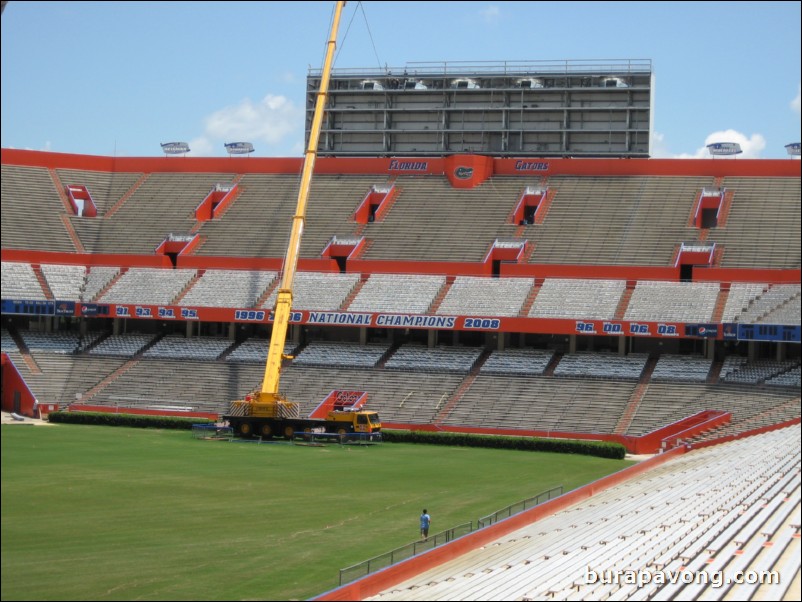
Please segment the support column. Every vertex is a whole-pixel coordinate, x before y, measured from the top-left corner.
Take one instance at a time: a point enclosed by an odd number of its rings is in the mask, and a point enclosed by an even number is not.
[[[185,336],[188,340],[189,339],[193,336],[193,322],[188,320],[185,324]]]
[[[577,336],[575,335],[570,335],[569,338],[569,348],[568,352],[571,354],[575,354],[576,353],[577,345]]]
[[[750,363],[754,362],[756,358],[756,351],[757,353],[756,346],[757,346],[755,341],[748,341],[748,359]]]
[[[435,330],[429,330],[428,333],[428,348],[432,348],[436,347],[437,343],[437,331]]]
[[[781,362],[786,360],[787,356],[787,343],[781,342],[776,345],[776,360]]]
[[[620,336],[618,340],[618,355],[622,357],[626,355],[626,337],[622,336]]]
[[[360,345],[366,345],[368,336],[367,335],[367,329],[368,328],[362,327],[360,328],[359,329],[359,341]]]
[[[121,319],[119,318],[114,318],[113,321],[113,325],[112,334],[116,336],[120,334],[121,328]]]

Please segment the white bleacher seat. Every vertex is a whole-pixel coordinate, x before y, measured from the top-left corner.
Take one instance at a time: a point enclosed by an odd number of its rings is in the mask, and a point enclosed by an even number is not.
[[[796,284],[781,284],[773,286],[761,296],[755,298],[749,306],[739,317],[739,322],[746,323],[793,324],[799,325],[800,321],[800,294],[802,294],[802,285]]]
[[[385,365],[385,369],[400,370],[417,370],[427,372],[446,372],[469,373],[481,354],[482,350],[478,348],[449,347],[441,346],[430,348],[413,344],[407,344],[399,348],[391,357]]]
[[[710,579],[700,587],[680,580],[646,584],[642,589],[622,577],[612,583],[600,583],[598,579],[586,579],[588,571],[601,572],[645,571],[676,570],[685,565],[688,571],[712,570],[726,563],[739,563],[737,568],[773,570],[783,567],[783,576],[794,576],[800,569],[800,555],[773,552],[772,563],[758,564],[765,555],[757,553],[768,536],[788,550],[793,540],[789,532],[777,534],[799,506],[799,497],[787,493],[799,488],[800,432],[796,426],[687,453],[564,509],[487,543],[481,548],[459,556],[392,585],[367,600],[497,599],[502,600],[552,599],[559,600],[624,600],[725,599]],[[743,559],[733,552],[740,548],[745,551]]]
[[[349,311],[406,313],[425,314],[434,301],[436,296],[446,281],[445,276],[428,276],[393,274],[374,274],[367,281],[349,306]]]
[[[529,317],[548,318],[604,319],[613,319],[619,303],[626,287],[626,280],[578,280],[550,278],[544,281],[532,307],[529,312]]]
[[[84,302],[92,302],[98,294],[119,274],[120,268],[118,267],[94,266],[89,268],[86,278],[85,283],[80,299]]]
[[[230,354],[226,356],[226,361],[232,362],[253,363],[265,364],[269,351],[269,339],[252,338],[243,342],[234,349]],[[285,343],[284,352],[285,355],[292,355],[296,347],[295,343]]]
[[[354,367],[370,368],[374,367],[389,348],[389,345],[362,345],[351,343],[313,342],[306,347],[295,357],[294,365],[324,366],[341,367],[349,368]]]
[[[742,283],[732,283],[722,316],[722,322],[731,322],[740,321],[741,316],[748,308],[768,287],[766,284]]]
[[[528,349],[508,349],[503,351],[494,351],[484,363],[480,372],[484,374],[497,374],[538,375],[542,374],[554,355],[553,351]]]
[[[178,296],[196,274],[196,270],[189,269],[130,268],[99,300],[106,303],[122,303],[164,305],[169,304]]]
[[[2,344],[1,348],[3,352],[18,352],[19,349],[15,341],[11,335],[6,329],[2,329]]]
[[[72,333],[42,333],[30,331],[24,331],[20,333],[28,350],[32,352],[48,352],[62,354],[72,354],[79,350],[80,346],[79,335]]]
[[[459,276],[455,280],[436,312],[441,315],[496,316],[517,316],[521,309],[534,283],[534,278],[494,278]]]
[[[180,359],[205,360],[209,361],[217,359],[226,349],[232,345],[232,341],[221,338],[203,337],[187,338],[180,336],[167,336],[148,349],[143,356],[147,358]]]
[[[260,297],[276,278],[276,272],[264,271],[222,270],[208,269],[202,276],[191,288],[179,303],[183,306],[216,307],[247,308],[254,307]]]
[[[292,309],[297,310],[324,311],[335,311],[339,309],[361,278],[358,274],[349,274],[306,272],[298,272],[293,283],[293,296]],[[277,286],[263,304],[263,308],[274,308],[278,292]]]
[[[3,299],[32,300],[46,300],[47,297],[40,284],[37,278],[33,268],[30,263],[19,263],[2,261],[1,295]]]
[[[578,376],[620,379],[638,379],[642,372],[648,359],[648,354],[631,354],[624,356],[596,353],[567,354],[561,358],[554,372],[555,376]]]
[[[83,266],[42,264],[40,267],[43,275],[55,299],[64,300],[79,301],[86,276],[86,268]]]
[[[624,319],[632,321],[644,320],[651,321],[701,322],[710,322],[719,293],[719,283],[639,281],[630,300]]]
[[[702,357],[664,354],[660,356],[652,376],[653,380],[687,381],[692,382],[705,382],[713,361]]]
[[[142,334],[123,334],[121,335],[113,335],[102,341],[87,352],[91,355],[127,357],[132,357],[148,344],[154,339],[154,335]]]

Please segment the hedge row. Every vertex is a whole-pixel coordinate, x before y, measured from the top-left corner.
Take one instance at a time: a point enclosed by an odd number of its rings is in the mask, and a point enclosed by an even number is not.
[[[49,422],[59,423],[82,424],[110,426],[119,426],[139,428],[153,428],[168,429],[191,430],[192,424],[211,424],[212,420],[201,418],[125,414],[119,413],[85,412],[75,412],[58,411],[49,414]]]
[[[626,452],[625,447],[620,444],[607,442],[559,439],[542,439],[527,437],[499,436],[461,433],[383,430],[381,435],[384,442],[421,443],[425,444],[491,448],[530,451],[539,451],[588,455],[614,459],[624,459]]]

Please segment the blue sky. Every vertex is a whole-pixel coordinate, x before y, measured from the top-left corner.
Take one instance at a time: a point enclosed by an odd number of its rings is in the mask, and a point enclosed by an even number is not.
[[[194,156],[225,156],[224,142],[253,141],[256,156],[302,156],[305,82],[308,67],[321,67],[334,2],[30,2],[10,0],[2,16],[2,147],[112,156],[161,156],[160,141],[189,141]],[[341,45],[334,68],[399,67],[414,61],[511,61],[605,59],[652,59],[655,80],[653,157],[708,157],[704,146],[711,141],[739,141],[746,157],[786,158],[785,144],[800,141],[800,2],[349,2],[346,7],[340,31]]]

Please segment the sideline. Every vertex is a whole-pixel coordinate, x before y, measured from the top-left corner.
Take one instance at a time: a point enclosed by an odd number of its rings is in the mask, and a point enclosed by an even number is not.
[[[48,421],[36,418],[32,418],[25,416],[23,420],[17,420],[12,417],[12,413],[3,411],[0,423],[3,425],[25,425],[48,426],[55,426],[55,423],[51,423]]]

